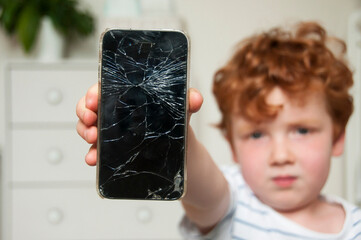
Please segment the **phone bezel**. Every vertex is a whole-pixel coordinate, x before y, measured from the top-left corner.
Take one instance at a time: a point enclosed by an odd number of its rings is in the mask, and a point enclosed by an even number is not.
[[[167,32],[177,32],[183,34],[187,41],[187,52],[186,83],[186,92],[185,121],[184,138],[185,136],[184,157],[184,167],[183,165],[184,173],[184,180],[183,193],[179,198],[175,199],[156,199],[155,200],[170,201],[178,200],[182,199],[185,195],[187,191],[187,155],[188,143],[187,139],[188,133],[189,115],[188,111],[189,99],[188,93],[190,77],[190,39],[188,35],[185,31],[181,30],[167,29],[129,29],[109,28],[104,31],[100,36],[99,52],[98,73],[98,116],[101,116],[101,105],[100,107],[101,99],[101,85],[102,67],[103,45],[103,41],[105,34],[111,31],[132,31]],[[97,151],[96,172],[96,187],[98,195],[102,198],[107,199],[118,200],[124,198],[109,198],[101,193],[100,188],[99,182],[100,162],[100,151]],[[100,131],[100,121],[97,121],[98,136]],[[97,140],[97,146],[100,146],[99,136]],[[155,199],[134,199],[135,200],[153,200]],[[130,200],[129,198],[124,200]]]

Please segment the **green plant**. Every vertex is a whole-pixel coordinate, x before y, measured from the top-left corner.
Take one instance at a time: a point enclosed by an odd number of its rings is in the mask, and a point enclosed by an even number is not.
[[[91,34],[94,30],[94,18],[88,11],[82,11],[78,9],[78,0],[0,0],[0,23],[4,28],[8,34],[16,34],[26,53],[29,53],[33,47],[40,28],[42,18],[46,16],[50,18],[54,26],[64,37],[69,38],[77,34],[81,36],[86,36]]]

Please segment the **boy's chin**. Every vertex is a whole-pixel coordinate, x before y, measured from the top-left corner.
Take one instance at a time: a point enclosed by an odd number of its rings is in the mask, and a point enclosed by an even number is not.
[[[294,195],[296,196],[288,197],[284,197],[269,199],[260,199],[263,203],[269,206],[277,212],[281,214],[286,214],[293,213],[304,210],[306,208],[311,205],[313,201],[306,200],[302,200],[299,195]]]

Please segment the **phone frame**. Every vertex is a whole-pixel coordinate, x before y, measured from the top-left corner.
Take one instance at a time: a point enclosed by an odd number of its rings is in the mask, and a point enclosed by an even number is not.
[[[177,32],[183,34],[187,41],[187,60],[185,88],[186,88],[185,110],[185,114],[184,143],[184,160],[183,173],[184,171],[183,182],[184,182],[182,195],[176,199],[146,199],[114,198],[108,198],[101,194],[100,189],[99,181],[100,163],[100,151],[97,151],[96,172],[96,189],[98,194],[102,199],[119,200],[153,200],[171,201],[178,200],[182,199],[185,195],[187,191],[187,162],[188,142],[187,138],[188,134],[189,116],[189,110],[188,112],[189,104],[189,93],[190,71],[190,39],[188,35],[185,31],[181,30],[171,29],[133,29],[111,28],[107,28],[100,36],[99,46],[98,77],[98,108],[97,117],[101,116],[101,94],[102,72],[103,48],[103,39],[106,33],[110,31],[116,30],[133,31],[140,31],[145,32],[149,31],[164,32]],[[97,131],[98,135],[97,142],[97,146],[100,146],[99,134],[100,132],[100,122],[98,119],[97,124]]]

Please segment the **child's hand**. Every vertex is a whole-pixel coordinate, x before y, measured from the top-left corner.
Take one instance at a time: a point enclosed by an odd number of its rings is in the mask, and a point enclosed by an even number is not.
[[[189,110],[188,122],[188,124],[191,116],[191,114],[195,113],[199,111],[201,107],[203,102],[203,98],[201,94],[198,90],[194,88],[190,88],[188,92],[189,97],[189,101],[188,112]]]
[[[96,166],[97,154],[96,144],[97,140],[97,121],[98,99],[98,84],[94,84],[88,91],[85,96],[80,99],[77,105],[76,109],[76,113],[79,119],[78,123],[76,128],[79,135],[86,141],[92,145],[87,154],[85,158],[86,163],[91,166]]]
[[[91,166],[95,166],[97,159],[97,148],[96,144],[97,140],[97,121],[98,99],[98,84],[94,84],[88,91],[85,96],[80,99],[77,105],[76,109],[76,113],[79,119],[78,123],[76,128],[79,135],[86,141],[92,145],[87,154],[85,158],[86,163]],[[199,91],[195,89],[190,89],[188,93],[189,95],[189,105],[188,107],[189,111],[189,115],[188,122],[189,122],[191,114],[197,112],[200,108],[203,102],[203,98]]]

